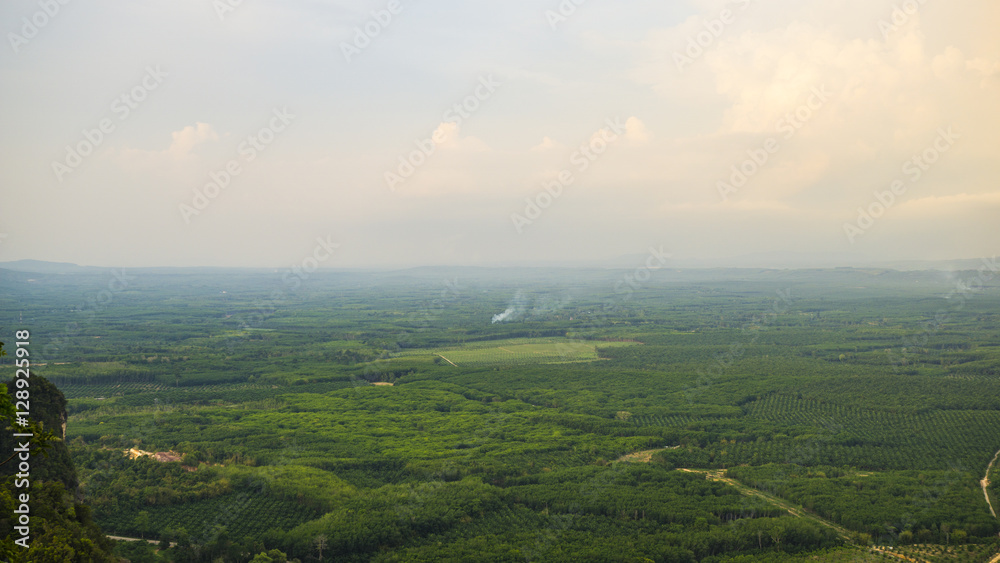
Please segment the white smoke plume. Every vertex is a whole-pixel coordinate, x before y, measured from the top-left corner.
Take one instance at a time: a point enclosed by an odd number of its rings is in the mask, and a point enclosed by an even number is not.
[[[519,290],[515,295],[504,312],[493,316],[492,319],[492,324],[495,324],[503,322],[512,321],[519,312],[524,310],[527,304],[524,298],[523,292]]]
[[[502,313],[492,316],[492,324],[495,324],[506,321],[510,316],[514,314],[516,310],[513,308],[508,308]]]

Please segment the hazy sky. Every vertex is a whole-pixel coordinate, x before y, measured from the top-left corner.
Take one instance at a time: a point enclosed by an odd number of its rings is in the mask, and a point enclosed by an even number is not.
[[[1000,105],[1000,3],[992,0],[758,0],[669,2],[586,0],[424,1],[231,0],[8,0],[0,4],[0,187],[0,261],[26,258],[111,266],[289,266],[316,252],[319,239],[338,244],[324,267],[585,260],[636,254],[661,246],[680,258],[711,258],[775,252],[832,254],[862,260],[968,258],[995,254],[1000,233]]]

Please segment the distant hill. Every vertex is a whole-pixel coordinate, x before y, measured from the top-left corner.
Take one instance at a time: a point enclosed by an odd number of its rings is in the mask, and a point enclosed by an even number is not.
[[[20,260],[9,262],[0,262],[0,269],[23,272],[36,273],[59,274],[78,273],[92,269],[85,267],[70,263],[56,262],[50,262],[35,260]]]
[[[925,260],[880,260],[860,259],[848,254],[761,253],[723,258],[704,259],[690,258],[683,258],[672,259],[666,267],[674,269],[776,269],[780,270],[845,268],[866,269],[876,268],[903,271],[928,271],[932,270],[945,271],[975,270],[985,266],[982,259]],[[649,254],[636,254],[616,258],[605,262],[605,267],[620,268],[635,267],[644,263]]]

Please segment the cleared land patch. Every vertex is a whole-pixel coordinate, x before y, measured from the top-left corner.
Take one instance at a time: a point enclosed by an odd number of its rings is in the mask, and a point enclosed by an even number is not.
[[[471,343],[460,346],[433,350],[432,355],[442,358],[450,364],[462,367],[478,367],[496,365],[514,365],[583,362],[589,362],[601,360],[596,349],[606,347],[634,346],[640,344],[635,342],[611,342],[554,338],[529,338]],[[426,352],[421,353],[413,352],[405,356],[421,355]]]

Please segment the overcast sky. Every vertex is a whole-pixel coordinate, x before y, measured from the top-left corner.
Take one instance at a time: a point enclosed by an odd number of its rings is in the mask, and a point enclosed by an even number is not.
[[[764,0],[653,2],[643,0],[531,1],[129,0],[6,0],[0,7],[0,187],[0,260],[36,259],[108,266],[289,266],[315,253],[319,238],[336,247],[324,267],[567,262],[645,253],[658,246],[683,259],[712,259],[758,253],[837,255],[855,260],[971,258],[995,254],[1000,232],[1000,108],[1000,2],[984,0]]]

